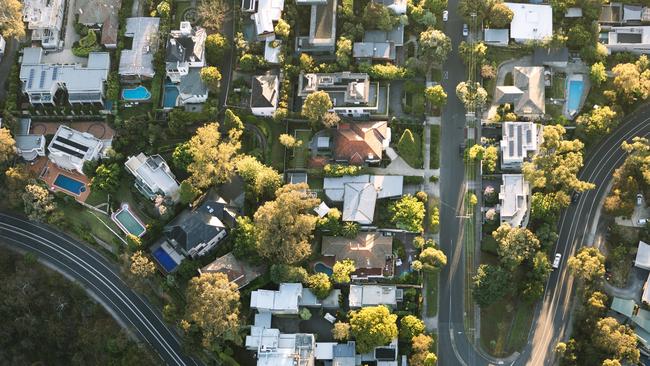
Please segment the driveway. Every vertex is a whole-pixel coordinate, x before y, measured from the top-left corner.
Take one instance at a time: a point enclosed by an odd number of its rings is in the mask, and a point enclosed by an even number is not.
[[[79,57],[72,54],[72,48],[74,43],[78,41],[80,37],[76,32],[74,27],[75,23],[75,13],[76,9],[75,4],[75,0],[69,0],[66,14],[67,18],[66,19],[64,44],[64,48],[60,51],[48,52],[44,53],[43,60],[46,63],[78,63],[87,64],[87,58]]]

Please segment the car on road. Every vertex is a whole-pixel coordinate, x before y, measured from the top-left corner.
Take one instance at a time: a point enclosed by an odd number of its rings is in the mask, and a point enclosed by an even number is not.
[[[573,193],[571,197],[571,203],[577,203],[579,201],[581,194],[581,193],[576,191],[576,192]]]
[[[639,219],[637,223],[640,226],[646,225],[647,223],[647,219],[643,218],[641,219]]]
[[[465,38],[466,37],[469,35],[469,29],[467,24],[463,24],[463,27],[462,34]]]
[[[556,253],[554,259],[552,266],[555,269],[559,268],[559,267],[561,260],[562,255],[560,253]]]
[[[637,193],[636,200],[636,204],[637,206],[641,206],[643,203],[643,194],[639,193],[638,195]]]
[[[442,18],[444,22],[448,21],[448,10],[444,10],[442,14]]]

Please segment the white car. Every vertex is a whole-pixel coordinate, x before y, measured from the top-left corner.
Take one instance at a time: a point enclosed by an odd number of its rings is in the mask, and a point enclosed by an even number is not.
[[[555,269],[559,268],[559,267],[561,260],[562,255],[560,253],[556,253],[554,259],[552,266]]]
[[[643,203],[643,198],[644,198],[642,194],[640,193],[638,194],[637,194],[636,198],[636,202],[637,206],[641,206]]]
[[[442,14],[442,18],[444,22],[448,21],[448,10],[444,10]]]
[[[467,24],[463,24],[462,34],[465,38],[466,37],[469,35],[469,29]]]
[[[639,226],[643,226],[647,224],[647,219],[643,218],[638,220],[638,224]]]
[[[333,324],[336,320],[336,318],[332,315],[330,313],[326,313],[324,316],[325,319],[329,322]]]

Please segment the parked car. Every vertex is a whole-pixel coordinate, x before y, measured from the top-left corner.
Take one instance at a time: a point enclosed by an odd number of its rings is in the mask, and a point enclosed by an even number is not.
[[[637,206],[641,206],[643,203],[643,194],[639,193],[638,195],[637,193],[636,200],[636,204]]]
[[[581,193],[576,191],[576,192],[573,193],[571,197],[571,203],[577,203],[579,201],[581,194]]]
[[[329,322],[333,324],[336,320],[336,317],[335,317],[329,313],[326,313],[324,316],[325,319]]]
[[[448,21],[448,10],[444,10],[442,14],[442,18],[444,22]]]
[[[639,219],[637,223],[639,226],[643,226],[647,224],[647,219],[643,218],[641,219]]]
[[[467,24],[463,24],[463,27],[462,34],[465,38],[466,37],[469,35],[469,29]]]
[[[559,267],[561,260],[562,255],[560,253],[556,253],[554,259],[552,266],[555,269],[559,268]]]

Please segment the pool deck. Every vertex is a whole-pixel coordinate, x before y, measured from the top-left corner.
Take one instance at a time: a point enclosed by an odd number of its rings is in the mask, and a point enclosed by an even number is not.
[[[112,139],[116,132],[107,124],[103,122],[74,122],[70,123],[50,122],[33,122],[31,125],[30,133],[34,134],[53,135],[55,134],[60,125],[64,124],[76,130],[83,132],[87,132],[99,139]]]
[[[147,232],[146,226],[135,214],[135,213],[130,210],[128,206],[124,207],[124,204],[120,209],[114,212],[111,216],[111,218],[122,231],[126,234],[131,234],[136,235],[131,232],[128,229],[116,216],[124,211],[126,212],[142,227],[143,231],[136,236],[141,237]]]
[[[78,173],[64,170],[60,168],[51,162],[46,157],[42,157],[35,162],[30,168],[38,174],[40,179],[46,183],[49,189],[55,192],[62,192],[70,196],[75,198],[76,201],[84,203],[90,194],[91,192],[89,181],[87,177]],[[80,194],[76,195],[64,189],[54,186],[54,182],[59,174],[62,174],[79,181],[83,182],[86,186],[86,190]]]

